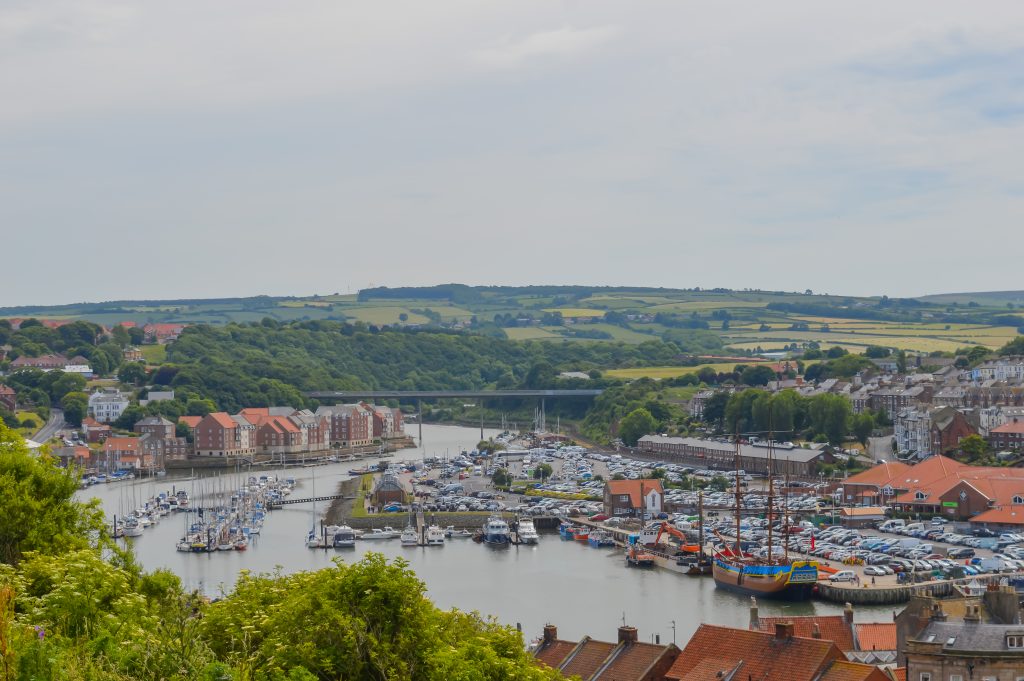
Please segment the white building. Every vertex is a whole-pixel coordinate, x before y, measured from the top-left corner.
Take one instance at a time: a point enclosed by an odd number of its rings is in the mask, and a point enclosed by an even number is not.
[[[978,410],[979,417],[980,421],[979,426],[979,432],[982,436],[987,437],[990,431],[995,428],[1015,420],[1024,420],[1024,407],[996,405]]]
[[[88,409],[88,415],[98,421],[108,423],[115,421],[129,405],[129,399],[117,389],[105,388],[92,393],[89,398]]]
[[[903,456],[913,453],[923,457],[931,453],[931,419],[927,409],[908,408],[899,411],[893,419],[894,429],[894,437],[899,455]]]
[[[977,382],[982,382],[991,380],[1000,381],[1024,381],[1024,358],[1017,356],[1011,356],[984,362],[971,370],[971,379]]]

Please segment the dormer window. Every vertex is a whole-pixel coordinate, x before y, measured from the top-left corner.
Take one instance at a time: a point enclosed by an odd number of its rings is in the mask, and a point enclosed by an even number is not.
[[[1013,649],[1019,649],[1024,648],[1024,635],[1018,634],[1012,635],[1006,635],[1006,641],[1007,647]]]
[[[919,491],[915,493],[915,499],[921,501],[919,500],[923,500],[927,499],[928,495],[923,492]]]

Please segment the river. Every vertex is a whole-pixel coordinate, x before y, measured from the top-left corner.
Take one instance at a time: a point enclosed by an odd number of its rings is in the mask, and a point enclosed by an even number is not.
[[[212,596],[232,587],[240,570],[293,572],[324,567],[337,557],[351,562],[370,550],[392,558],[403,557],[427,586],[429,596],[440,607],[476,611],[510,625],[521,624],[526,640],[539,636],[545,623],[557,624],[561,638],[579,639],[586,634],[601,640],[615,640],[617,627],[624,621],[638,628],[644,641],[660,635],[662,643],[672,641],[674,620],[676,642],[682,646],[701,622],[745,627],[749,619],[749,598],[715,589],[711,577],[689,577],[660,570],[645,571],[626,568],[620,550],[599,549],[561,540],[557,534],[544,534],[538,546],[494,550],[466,539],[449,540],[444,547],[402,547],[397,540],[382,542],[357,542],[357,548],[344,551],[309,550],[303,543],[313,520],[312,505],[288,505],[270,513],[260,535],[255,536],[248,551],[195,554],[176,552],[175,543],[182,535],[187,513],[168,516],[133,541],[138,559],[146,569],[168,568],[180,576],[187,587],[199,589]],[[99,497],[109,516],[172,486],[191,490],[200,483],[170,476],[95,486],[79,493],[82,498]],[[453,455],[478,443],[480,429],[454,426],[423,425],[426,455]],[[314,485],[318,494],[333,494],[354,464],[340,463],[311,468],[292,468],[285,473],[300,482],[293,496],[311,496]],[[763,601],[759,603],[761,616],[841,613],[841,606],[820,602],[794,604]],[[855,614],[857,621],[888,621],[891,608],[860,608]],[[201,486],[236,489],[242,477],[226,472],[219,482],[206,477]],[[424,448],[397,452],[395,459],[410,460],[424,456]],[[417,426],[409,424],[409,433],[415,435]],[[489,437],[498,431],[484,430]]]

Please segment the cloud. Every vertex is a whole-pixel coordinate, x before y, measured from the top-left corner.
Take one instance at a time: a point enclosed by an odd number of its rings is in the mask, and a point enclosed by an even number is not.
[[[539,58],[555,56],[562,57],[570,56],[589,51],[612,40],[619,32],[615,26],[600,26],[580,29],[567,26],[559,29],[536,32],[519,39],[506,38],[488,48],[478,51],[475,56],[479,62],[491,67],[504,68],[514,68]]]

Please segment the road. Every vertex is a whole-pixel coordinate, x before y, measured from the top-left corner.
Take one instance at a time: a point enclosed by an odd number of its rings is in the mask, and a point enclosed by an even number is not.
[[[39,431],[35,433],[32,439],[43,444],[58,433],[64,426],[64,415],[62,410],[54,408],[50,412],[50,418]]]
[[[869,438],[868,445],[868,451],[873,461],[889,461],[893,460],[892,451],[892,445],[893,435],[874,438]]]

